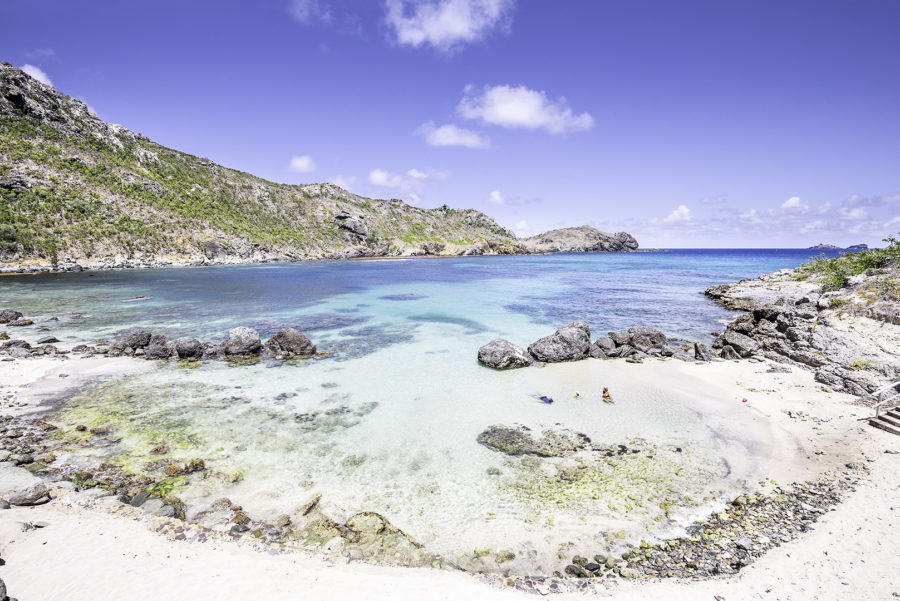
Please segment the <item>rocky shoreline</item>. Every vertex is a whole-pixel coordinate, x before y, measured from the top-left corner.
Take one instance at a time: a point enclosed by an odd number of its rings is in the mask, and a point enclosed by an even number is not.
[[[798,267],[731,284],[711,286],[704,293],[726,308],[746,312],[730,323],[713,345],[724,350],[729,345],[742,355],[753,353],[774,361],[813,371],[817,381],[833,390],[846,392],[862,398],[896,379],[900,373],[900,301],[872,296],[873,276],[855,276],[847,287],[834,291],[823,292],[821,283]]]

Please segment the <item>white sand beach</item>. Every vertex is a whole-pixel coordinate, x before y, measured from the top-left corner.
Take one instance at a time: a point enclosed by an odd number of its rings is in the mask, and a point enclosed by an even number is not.
[[[734,422],[765,420],[773,433],[769,477],[785,482],[809,479],[850,462],[860,477],[858,489],[815,524],[814,530],[772,551],[732,577],[701,581],[614,581],[592,585],[587,592],[560,592],[559,597],[611,596],[615,599],[852,599],[886,599],[900,592],[895,576],[900,537],[894,526],[900,513],[900,456],[885,451],[900,451],[900,440],[857,421],[870,412],[849,395],[827,392],[807,372],[767,373],[767,363],[731,362],[692,364],[653,361],[640,365],[590,360],[544,368],[551,377],[578,378],[601,365],[629,371],[637,377],[664,378],[673,386],[715,391],[734,404]],[[296,599],[397,599],[518,598],[527,594],[462,572],[380,566],[326,558],[301,551],[229,539],[226,535],[192,543],[191,527],[173,521],[162,534],[155,531],[167,520],[142,516],[141,511],[116,502],[87,501],[71,490],[54,488],[54,499],[45,505],[0,511],[0,575],[12,595],[20,599]],[[59,365],[72,375],[101,367],[110,360],[73,358],[63,364],[50,358],[0,363],[0,383],[24,405],[13,409],[28,412],[59,382]],[[172,529],[183,525],[187,540],[174,540]],[[41,528],[26,528],[26,523],[43,524]],[[28,395],[31,389],[43,391],[41,395]]]

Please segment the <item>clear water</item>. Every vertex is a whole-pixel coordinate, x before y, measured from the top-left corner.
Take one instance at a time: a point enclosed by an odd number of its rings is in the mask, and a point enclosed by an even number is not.
[[[191,369],[163,363],[148,372],[99,383],[75,395],[55,418],[64,429],[85,422],[106,424],[123,440],[112,448],[85,449],[65,459],[75,462],[109,456],[137,466],[152,458],[150,448],[163,441],[173,459],[205,458],[210,471],[178,493],[197,509],[226,494],[260,518],[293,512],[315,492],[322,492],[325,511],[338,519],[362,510],[377,511],[432,550],[452,558],[484,548],[513,550],[518,558],[502,567],[545,572],[561,568],[561,558],[589,543],[598,546],[668,527],[703,511],[717,494],[756,474],[754,457],[762,457],[767,442],[764,424],[737,424],[702,391],[675,388],[636,365],[596,360],[500,373],[480,367],[475,360],[478,347],[499,336],[524,346],[570,321],[586,320],[595,336],[634,325],[656,326],[672,336],[705,341],[733,316],[702,296],[707,285],[734,281],[806,262],[812,250],[681,250],[655,253],[489,257],[430,260],[379,260],[48,275],[0,278],[0,306],[20,309],[67,344],[113,337],[138,328],[217,341],[232,327],[245,324],[267,335],[286,325],[304,330],[329,357],[282,365],[267,363],[238,367],[212,363]],[[620,458],[513,459],[475,443],[478,433],[493,424],[572,428],[600,443],[637,445],[643,453]],[[598,401],[604,385],[614,392],[614,406]],[[549,406],[534,399],[540,393],[558,400]],[[18,333],[37,337],[36,326]]]

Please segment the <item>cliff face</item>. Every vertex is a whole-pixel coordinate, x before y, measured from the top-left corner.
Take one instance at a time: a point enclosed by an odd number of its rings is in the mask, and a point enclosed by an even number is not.
[[[288,185],[271,182],[158,144],[122,126],[101,121],[83,103],[37,81],[8,63],[0,63],[0,270],[43,269],[54,266],[135,267],[183,263],[216,263],[386,256],[512,254],[535,252],[488,216],[474,209],[421,209],[397,200],[378,200],[355,195],[332,184]]]

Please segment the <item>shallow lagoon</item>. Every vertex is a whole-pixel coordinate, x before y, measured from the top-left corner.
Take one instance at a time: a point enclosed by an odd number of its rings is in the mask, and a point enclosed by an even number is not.
[[[477,366],[477,347],[500,335],[524,346],[569,321],[586,320],[596,335],[638,324],[658,327],[670,335],[703,341],[732,316],[701,295],[706,286],[793,266],[807,260],[811,251],[674,251],[651,253],[290,264],[5,278],[0,284],[0,306],[14,306],[40,322],[58,315],[52,333],[71,344],[142,328],[218,341],[234,325],[254,326],[265,335],[287,325],[302,328],[330,357],[288,364],[161,366],[146,373],[98,383],[76,394],[53,419],[67,430],[80,423],[108,425],[121,441],[108,447],[82,449],[63,459],[76,463],[112,457],[140,470],[155,445],[165,443],[172,459],[205,458],[211,475],[176,492],[196,510],[225,495],[262,517],[290,513],[319,491],[326,512],[340,519],[362,510],[378,511],[431,550],[453,559],[480,550],[512,550],[517,558],[501,566],[544,572],[557,569],[570,544],[605,543],[677,527],[731,493],[765,461],[765,425],[734,424],[713,398],[645,377],[642,366],[589,360],[577,365],[539,367],[500,373]],[[536,431],[559,424],[586,434],[596,443],[641,450],[610,458],[598,453],[559,459],[508,457],[475,443],[478,433],[493,424],[523,424]],[[599,401],[602,388],[608,385],[617,403],[611,406]],[[553,406],[535,400],[538,393],[555,397]]]

